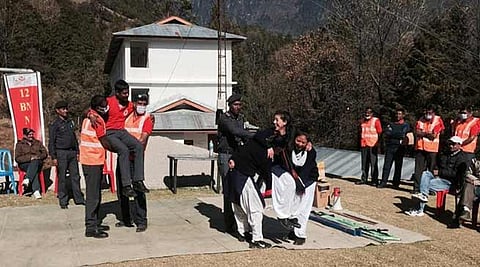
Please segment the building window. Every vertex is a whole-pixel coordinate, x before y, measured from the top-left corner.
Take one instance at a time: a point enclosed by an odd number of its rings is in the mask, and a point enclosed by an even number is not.
[[[147,94],[148,96],[149,92],[149,89],[147,88],[132,88],[131,91],[131,98],[134,103],[137,99],[138,95],[143,94]]]
[[[193,147],[194,143],[193,140],[184,140],[184,144],[187,145],[192,145]]]
[[[145,42],[132,41],[130,44],[130,59],[131,67],[135,67],[144,68],[148,67],[148,44],[149,43]]]

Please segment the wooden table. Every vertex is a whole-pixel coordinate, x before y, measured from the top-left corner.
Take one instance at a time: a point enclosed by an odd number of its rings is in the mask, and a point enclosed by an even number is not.
[[[219,181],[219,176],[217,173],[216,186],[216,190],[214,185],[215,183],[214,179],[215,167],[215,161],[219,159],[217,153],[210,157],[208,154],[169,154],[167,156],[169,160],[169,173],[171,190],[175,195],[177,192],[177,176],[178,162],[179,160],[190,161],[210,161],[211,181],[210,186],[211,184],[212,189],[218,193],[220,184]]]

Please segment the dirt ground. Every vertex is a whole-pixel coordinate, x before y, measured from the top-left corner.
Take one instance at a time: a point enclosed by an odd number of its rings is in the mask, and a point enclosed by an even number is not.
[[[404,215],[402,211],[413,205],[409,192],[411,185],[402,185],[401,190],[385,189],[377,189],[367,185],[355,186],[352,179],[330,179],[330,183],[341,188],[341,201],[344,208],[384,222],[429,236],[433,240],[409,244],[398,244],[371,246],[361,248],[349,249],[315,250],[289,250],[283,249],[253,250],[244,252],[177,256],[104,264],[97,266],[238,266],[250,265],[255,266],[266,265],[275,266],[317,266],[321,265],[334,266],[425,266],[429,265],[444,266],[480,266],[480,252],[478,248],[480,233],[465,226],[459,229],[447,229],[446,225],[451,218],[454,200],[452,196],[447,197],[447,211],[439,217],[434,215],[434,209],[435,197],[431,197],[424,217],[411,217]],[[176,198],[194,198],[204,196],[213,195],[212,191],[205,188],[179,188],[178,195],[173,195],[170,191],[164,190],[153,191],[149,195],[149,200]],[[21,197],[0,195],[0,207],[33,205],[56,204],[57,201],[50,192],[46,197],[39,201],[28,197]],[[103,192],[103,201],[107,202],[116,198],[109,192]]]

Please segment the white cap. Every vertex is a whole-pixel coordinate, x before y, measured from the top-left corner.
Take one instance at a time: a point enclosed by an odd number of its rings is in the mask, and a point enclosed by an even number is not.
[[[454,143],[461,144],[463,143],[463,141],[460,137],[456,136],[451,137],[448,141],[450,141]]]

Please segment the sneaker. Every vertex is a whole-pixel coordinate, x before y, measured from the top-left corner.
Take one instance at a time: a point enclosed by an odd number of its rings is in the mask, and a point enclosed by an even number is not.
[[[302,226],[298,223],[298,219],[296,218],[289,218],[288,220],[290,224],[291,225],[296,228],[300,228]]]
[[[131,198],[136,197],[137,195],[134,190],[133,190],[131,186],[124,186],[122,189],[122,195],[126,197]]]
[[[23,180],[22,184],[23,186],[28,187],[28,186],[30,182],[31,181],[27,178]]]
[[[424,212],[419,210],[415,210],[411,209],[413,210],[405,211],[405,215],[406,214],[413,217],[420,217],[424,216]]]
[[[135,181],[137,182],[133,182],[133,188],[136,192],[137,191],[145,193],[149,193],[149,189],[147,188],[146,187],[144,183],[142,182],[144,181]]]
[[[33,196],[35,199],[41,199],[42,197],[39,191],[37,190],[38,191],[34,191]]]
[[[272,246],[272,245],[266,242],[262,241],[252,241],[254,242],[250,243],[249,248],[265,249],[273,247]]]
[[[415,198],[416,198],[423,202],[428,202],[428,196],[425,195],[421,193],[416,193],[418,194],[412,194],[412,197]]]
[[[471,215],[469,211],[465,210],[464,209],[459,217],[459,220],[462,221],[470,221],[471,219]]]
[[[290,230],[293,229],[293,226],[287,218],[282,219],[278,218],[278,220],[283,227]]]

